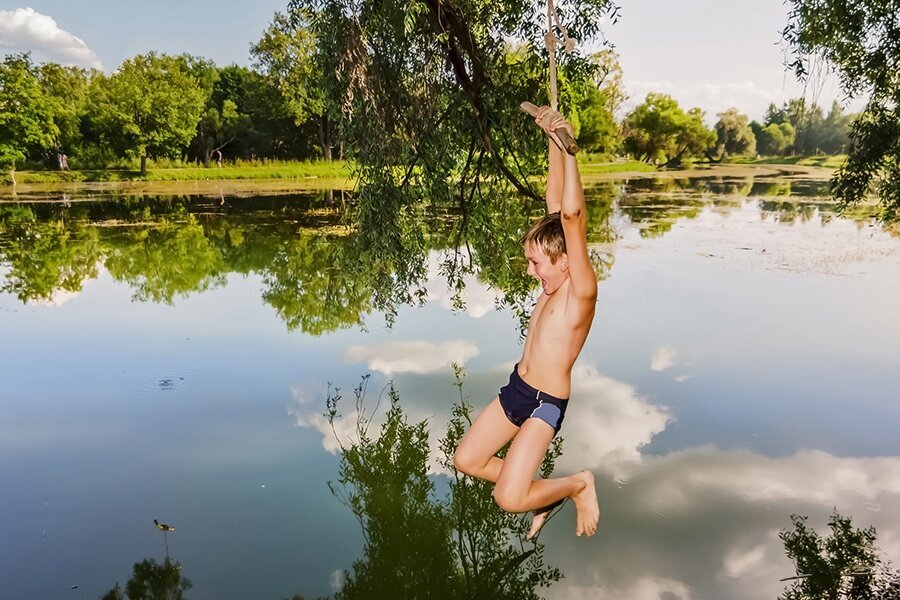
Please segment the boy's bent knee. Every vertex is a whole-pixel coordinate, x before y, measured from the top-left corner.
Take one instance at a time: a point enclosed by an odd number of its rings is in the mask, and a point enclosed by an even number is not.
[[[512,491],[498,486],[494,489],[493,496],[498,507],[506,512],[515,513],[525,512],[527,510],[523,506],[523,499],[521,495]]]
[[[461,452],[458,448],[454,454],[453,461],[454,468],[459,472],[461,472],[467,475],[472,475],[479,470],[477,465],[467,453]]]

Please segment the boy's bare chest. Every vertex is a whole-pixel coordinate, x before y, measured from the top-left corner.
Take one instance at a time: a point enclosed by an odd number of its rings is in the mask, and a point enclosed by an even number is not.
[[[542,296],[536,304],[529,323],[529,328],[528,339],[546,337],[549,331],[554,331],[557,333],[563,333],[565,301],[565,297],[558,297],[554,296]]]

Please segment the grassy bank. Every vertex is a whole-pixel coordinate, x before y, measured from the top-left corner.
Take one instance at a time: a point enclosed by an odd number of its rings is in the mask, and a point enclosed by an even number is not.
[[[149,164],[147,174],[142,176],[138,169],[113,169],[58,171],[17,171],[14,176],[19,184],[99,182],[158,181],[195,181],[218,180],[276,179],[326,178],[337,179],[348,177],[349,171],[345,161],[318,161],[314,162],[266,162],[229,164],[218,167],[187,166],[181,167],[158,168]]]
[[[183,182],[195,185],[199,182],[252,181],[293,182],[305,185],[320,181],[326,187],[340,188],[349,186],[350,166],[346,161],[283,162],[265,161],[247,162],[207,167],[189,165],[182,166],[169,163],[149,164],[147,174],[142,176],[136,168],[85,169],[61,172],[49,170],[22,170],[15,173],[17,184],[52,186],[59,183],[67,187],[73,184],[118,182],[132,186],[147,183]],[[702,164],[682,169],[659,171],[655,166],[639,161],[606,161],[604,156],[579,155],[580,170],[584,177],[599,176],[606,178],[621,176],[701,176],[711,168],[723,172],[744,168],[751,174],[754,167],[785,165],[801,168],[820,167],[835,169],[844,161],[844,156],[737,158],[727,163],[715,165]]]
[[[735,158],[732,162],[740,164],[759,164],[764,165],[777,164],[807,166],[814,166],[835,169],[839,168],[847,158],[846,154],[838,155],[798,156],[776,156],[753,158],[745,158],[741,157]]]

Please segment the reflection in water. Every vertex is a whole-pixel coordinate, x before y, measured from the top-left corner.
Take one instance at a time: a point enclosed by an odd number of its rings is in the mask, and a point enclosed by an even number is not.
[[[807,516],[792,515],[793,530],[782,530],[779,535],[784,544],[786,554],[795,565],[796,575],[782,580],[790,582],[779,598],[783,600],[817,600],[826,599],[893,600],[900,599],[900,572],[894,571],[882,562],[876,544],[876,532],[874,527],[856,529],[852,526],[851,519],[834,512],[828,520],[830,534],[824,538],[807,524]]]
[[[160,564],[151,557],[134,564],[132,576],[126,584],[124,593],[128,600],[183,600],[185,591],[192,587],[190,580],[183,576],[181,563],[167,558]],[[102,596],[100,600],[124,600],[123,591],[117,582],[111,589]]]
[[[367,377],[353,391],[358,416],[353,437],[341,449],[338,483],[329,484],[335,496],[349,508],[362,526],[364,538],[363,555],[346,575],[342,588],[334,594],[336,599],[379,598],[538,599],[537,590],[561,579],[560,570],[545,565],[542,544],[537,540],[525,540],[527,525],[524,516],[501,512],[493,501],[490,484],[462,476],[453,469],[453,452],[469,423],[471,408],[462,396],[462,370],[456,369],[460,400],[453,408],[445,436],[440,442],[440,465],[452,474],[446,492],[440,495],[435,479],[428,475],[430,449],[426,421],[411,424],[401,408],[398,394],[392,385],[387,390],[389,405],[384,422],[376,436],[369,432],[371,420],[364,415]],[[333,428],[338,414],[339,392],[328,394],[326,415]],[[542,475],[548,477],[561,450],[557,442],[542,464]]]
[[[99,266],[132,289],[134,300],[171,304],[177,298],[223,286],[229,273],[261,275],[264,285],[262,296],[289,328],[316,335],[361,324],[366,315],[380,310],[391,324],[398,306],[423,303],[427,298],[433,256],[438,256],[436,267],[448,284],[453,309],[463,310],[466,282],[475,277],[495,290],[497,303],[511,307],[525,329],[533,281],[527,275],[518,238],[535,213],[515,196],[502,196],[487,202],[457,205],[433,203],[392,213],[389,206],[365,207],[335,203],[326,195],[252,198],[125,198],[114,201],[66,203],[0,204],[0,265],[7,266],[1,290],[15,295],[23,302],[59,303],[82,289],[84,281],[97,277]],[[614,200],[620,214],[639,226],[640,236],[651,239],[666,234],[677,220],[696,218],[710,203],[716,211],[734,211],[746,198],[759,196],[760,214],[788,224],[818,217],[824,225],[831,217],[833,207],[818,182],[783,180],[755,181],[751,178],[647,179],[618,184],[607,182],[589,186],[585,192],[590,203],[588,233],[592,260],[600,280],[605,279],[615,262],[610,243],[620,237],[611,220]],[[869,223],[873,216],[863,211],[852,217]],[[774,200],[792,192],[801,199]]]
[[[44,203],[0,205],[0,264],[7,265],[2,291],[15,294],[22,302],[56,302],[61,292],[79,293],[85,280],[98,277],[98,265],[132,289],[134,300],[171,304],[177,298],[223,286],[229,273],[261,275],[264,283],[263,300],[274,308],[288,327],[315,335],[362,323],[364,316],[377,309],[391,322],[399,305],[420,304],[427,298],[429,256],[438,253],[441,272],[450,283],[454,306],[460,310],[466,281],[473,275],[500,292],[500,300],[524,318],[532,281],[527,275],[518,238],[532,216],[515,197],[499,198],[489,209],[425,208],[413,215],[384,215],[381,222],[372,215],[350,228],[343,221],[360,218],[329,201],[326,197],[271,197],[252,199],[161,198],[137,201],[80,203],[71,206]],[[588,231],[592,242],[608,242],[614,235],[609,224],[611,197],[607,188],[599,188]],[[601,277],[612,267],[612,255],[596,252],[592,255]]]

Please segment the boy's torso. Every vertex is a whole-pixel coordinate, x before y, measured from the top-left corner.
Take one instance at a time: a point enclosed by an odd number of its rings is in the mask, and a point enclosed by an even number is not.
[[[560,398],[569,398],[571,369],[586,339],[593,317],[593,309],[580,317],[566,313],[568,302],[576,302],[568,297],[569,281],[550,296],[544,293],[539,297],[530,320],[522,357],[519,363],[519,374],[530,386]]]

